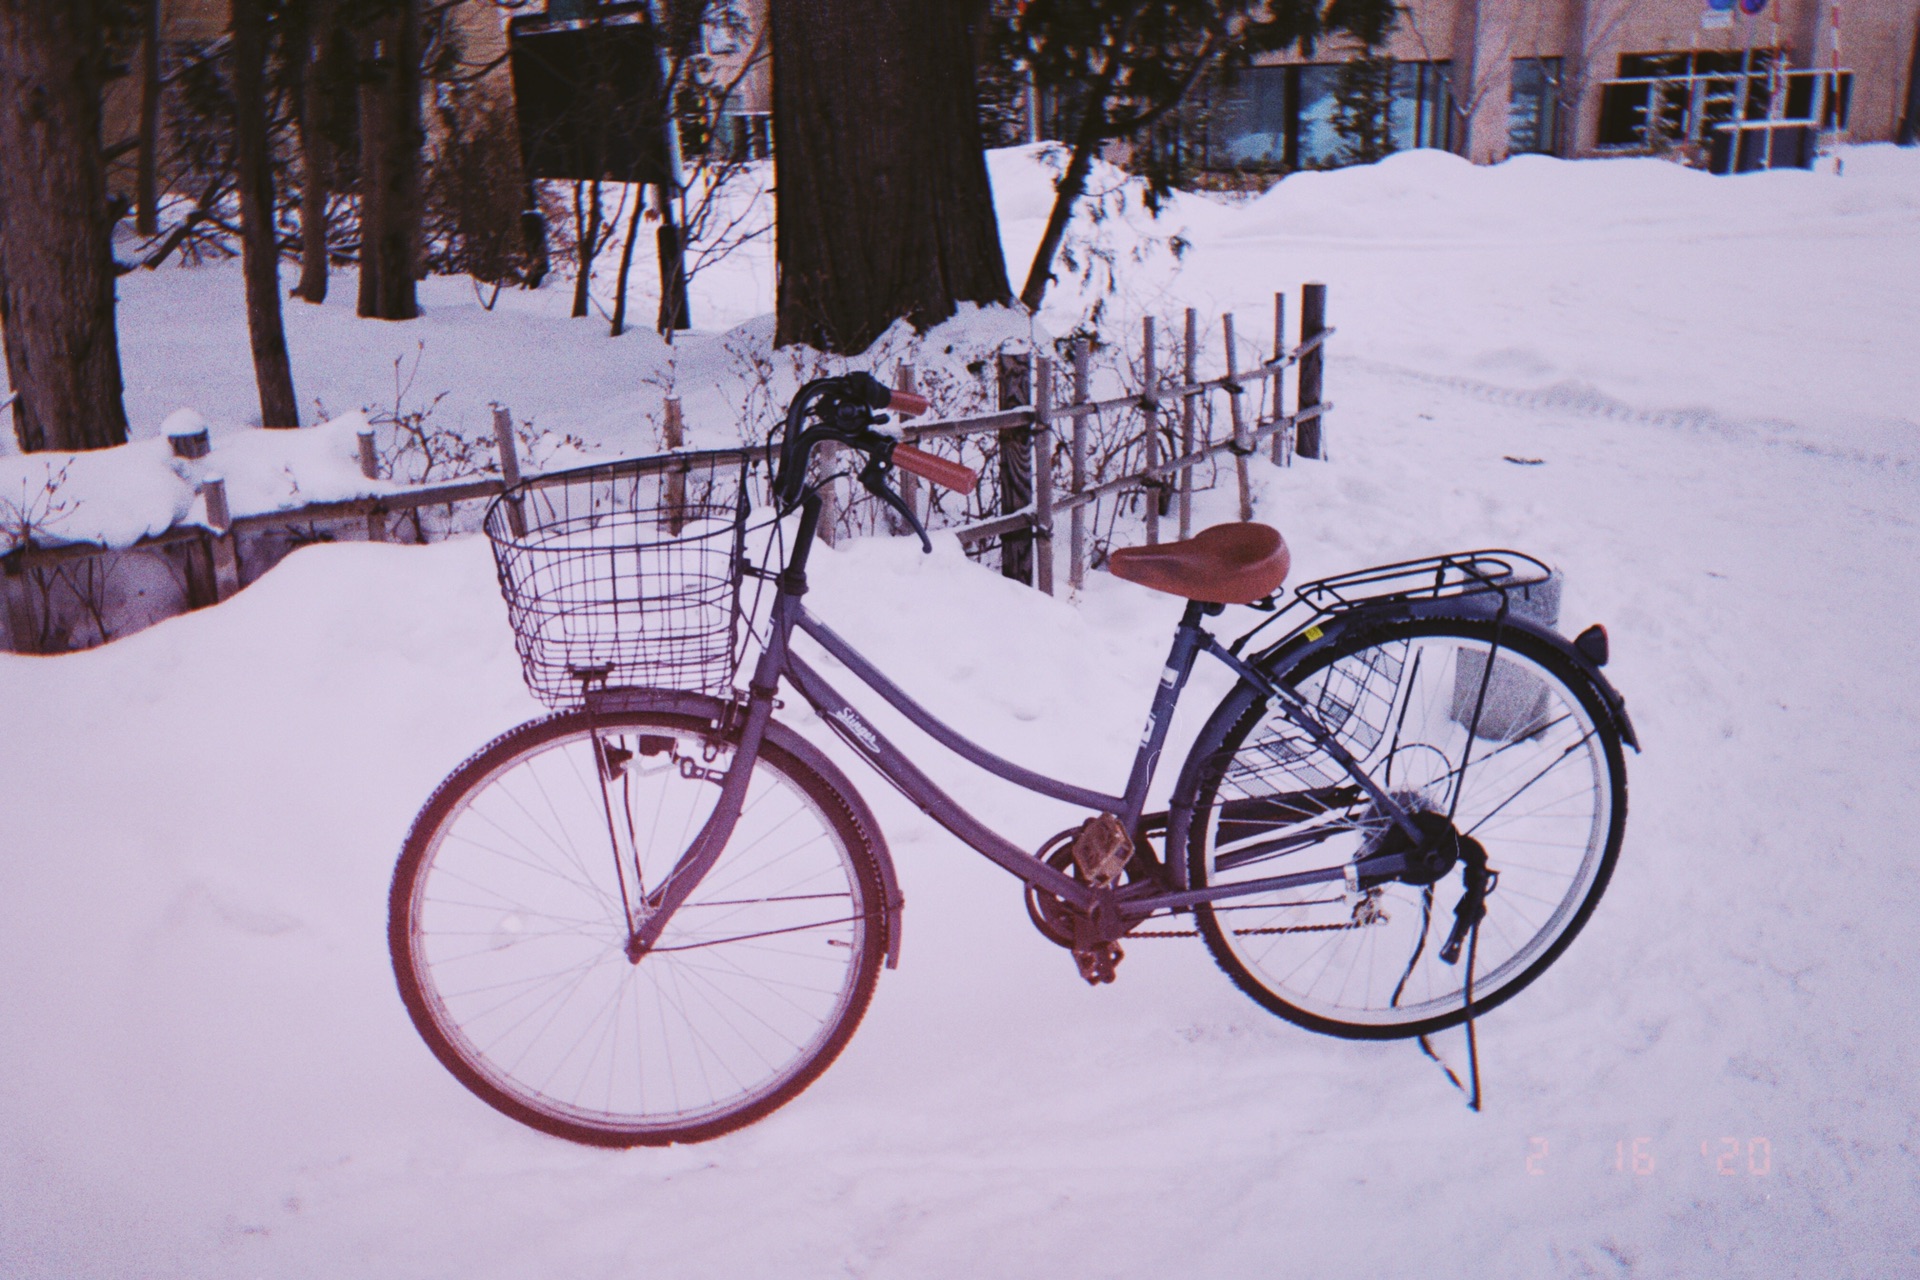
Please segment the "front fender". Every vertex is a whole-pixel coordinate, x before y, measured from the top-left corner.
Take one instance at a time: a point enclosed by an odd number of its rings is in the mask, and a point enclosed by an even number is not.
[[[881,827],[862,797],[840,769],[810,741],[777,720],[769,720],[766,731],[767,739],[815,772],[839,792],[875,854],[884,891],[887,938],[887,968],[898,968],[904,899]],[[739,714],[731,704],[707,695],[678,691],[634,688],[614,688],[591,695],[591,710],[607,714],[654,711],[699,718],[716,727],[727,723],[730,716]]]

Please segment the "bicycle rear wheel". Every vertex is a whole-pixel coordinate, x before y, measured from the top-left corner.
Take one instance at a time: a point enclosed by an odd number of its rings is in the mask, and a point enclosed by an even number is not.
[[[1460,1022],[1473,1013],[1496,1007],[1532,982],[1561,954],[1592,913],[1616,862],[1624,826],[1627,788],[1620,736],[1589,678],[1552,644],[1508,626],[1496,637],[1491,622],[1433,618],[1360,630],[1281,674],[1383,790],[1417,814],[1452,815],[1454,830],[1481,845],[1498,882],[1488,896],[1471,965],[1464,949],[1451,964],[1439,956],[1467,883],[1464,859],[1434,883],[1324,884],[1226,899],[1195,909],[1200,929],[1221,968],[1269,1011],[1311,1029],[1354,1039],[1422,1035]],[[1376,807],[1332,758],[1275,711],[1254,687],[1241,684],[1212,723],[1225,727],[1196,745],[1200,782],[1188,844],[1191,883],[1212,886],[1348,864],[1398,838]]]
[[[391,887],[389,941],[400,990],[416,1027],[441,1062],[472,1091],[505,1114],[548,1133],[604,1147],[706,1140],[752,1122],[799,1094],[836,1058],[866,1010],[886,948],[885,893],[872,842],[835,786],[771,740],[760,751],[734,837],[651,951],[636,965],[626,957],[629,904],[659,885],[711,812],[733,752],[699,716],[650,711],[589,717],[576,711],[525,724],[499,738],[457,770],[426,805],[406,841]]]

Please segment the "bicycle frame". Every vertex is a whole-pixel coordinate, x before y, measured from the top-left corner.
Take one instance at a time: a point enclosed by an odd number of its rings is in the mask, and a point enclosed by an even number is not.
[[[997,834],[953,799],[873,726],[791,646],[795,630],[814,640],[910,722],[971,764],[1029,791],[1093,811],[1115,814],[1137,844],[1147,796],[1179,697],[1201,652],[1210,653],[1277,703],[1280,710],[1344,768],[1385,820],[1402,828],[1417,850],[1426,840],[1403,806],[1383,791],[1292,691],[1241,660],[1201,626],[1200,619],[1219,608],[1192,601],[1179,622],[1123,792],[1115,796],[1041,775],[993,753],[963,736],[929,712],[800,603],[806,591],[805,567],[819,518],[820,498],[810,490],[803,495],[801,524],[788,563],[778,576],[767,640],[751,680],[744,723],[713,814],[666,879],[645,898],[627,952],[636,960],[655,944],[673,913],[719,857],[738,819],[753,765],[770,719],[779,679],[784,678],[872,767],[942,826],[997,865],[1094,920],[1105,941],[1119,938],[1138,921],[1159,911],[1185,910],[1204,902],[1338,881],[1357,888],[1360,878],[1392,878],[1407,868],[1406,854],[1375,855],[1346,865],[1199,889],[1136,882],[1116,887],[1087,885]]]

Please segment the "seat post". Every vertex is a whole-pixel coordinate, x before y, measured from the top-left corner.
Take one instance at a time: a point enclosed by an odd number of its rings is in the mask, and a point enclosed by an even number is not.
[[[1224,604],[1189,599],[1179,625],[1183,629],[1200,629],[1201,618],[1209,616],[1217,616],[1224,612]]]

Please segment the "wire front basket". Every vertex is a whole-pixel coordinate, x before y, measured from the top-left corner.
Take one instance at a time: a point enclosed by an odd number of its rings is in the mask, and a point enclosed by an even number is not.
[[[635,686],[718,693],[730,688],[740,652],[742,561],[748,511],[747,463],[738,455],[674,455],[594,466],[535,478],[512,488],[491,504],[484,521],[526,680],[534,695],[555,708],[579,704],[594,687]]]

